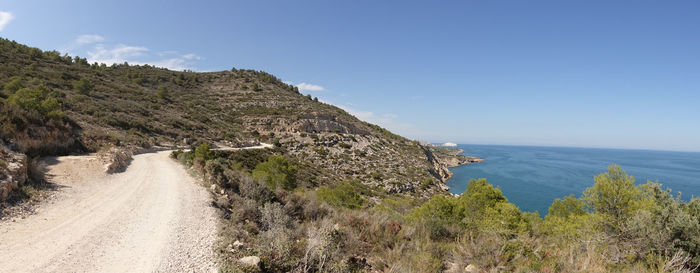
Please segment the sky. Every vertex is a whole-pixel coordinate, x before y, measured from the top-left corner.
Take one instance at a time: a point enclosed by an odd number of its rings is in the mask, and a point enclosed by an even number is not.
[[[85,57],[92,62],[142,64],[146,63],[177,70],[216,71],[237,68],[263,70],[299,87],[303,92],[340,107],[361,119],[378,124],[406,137],[423,141],[479,144],[534,145],[700,151],[700,1],[303,1],[54,1],[0,0],[0,36],[35,47]]]

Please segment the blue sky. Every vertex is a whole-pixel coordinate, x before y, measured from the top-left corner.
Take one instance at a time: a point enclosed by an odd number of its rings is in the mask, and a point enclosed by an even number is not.
[[[602,147],[700,151],[700,15],[700,1],[345,1],[48,1],[4,0],[0,5],[0,36],[47,50],[54,49],[101,62],[149,63],[170,68],[203,71],[227,70],[232,67],[264,70],[294,84],[300,84],[304,92],[344,108],[359,118],[381,125],[410,138],[436,142]]]

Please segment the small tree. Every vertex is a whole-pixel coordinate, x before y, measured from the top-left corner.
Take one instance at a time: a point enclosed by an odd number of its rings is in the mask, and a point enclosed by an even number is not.
[[[157,95],[160,99],[167,100],[169,99],[170,95],[169,91],[166,87],[161,85],[161,86],[158,87],[157,91]]]
[[[361,194],[361,184],[357,181],[348,181],[346,182],[338,183],[332,187],[326,186],[319,187],[317,194],[320,199],[331,205],[338,207],[343,207],[351,209],[361,209],[365,201]]]
[[[73,89],[77,92],[81,94],[88,95],[90,90],[91,91],[94,87],[94,86],[89,80],[85,78],[81,78],[81,79],[72,83],[73,87]]]
[[[3,95],[5,96],[9,96],[13,94],[20,89],[24,87],[22,83],[22,82],[21,78],[17,77],[12,77],[9,82],[5,83],[3,86]]]
[[[200,158],[206,161],[214,158],[214,153],[210,148],[210,146],[207,142],[196,147],[194,154],[195,158]]]
[[[60,111],[61,105],[58,99],[60,93],[51,90],[43,85],[40,85],[34,88],[21,88],[7,99],[8,103],[18,106],[29,111],[35,111],[49,118],[61,118],[64,114]]]
[[[612,229],[617,232],[621,231],[626,220],[633,214],[637,207],[637,201],[640,197],[640,191],[634,184],[635,180],[633,176],[629,176],[617,165],[613,164],[608,167],[608,172],[598,175],[594,178],[595,182],[594,186],[586,189],[584,192],[584,199],[588,207],[594,210],[601,215],[604,219],[605,226]]]
[[[296,180],[296,174],[299,167],[291,163],[286,157],[277,155],[271,155],[266,162],[262,162],[256,166],[252,173],[253,178],[263,181],[272,189],[278,188],[282,188],[286,190],[292,190],[297,187]]]
[[[559,198],[555,199],[553,203],[548,210],[548,216],[552,216],[561,217],[565,218],[571,216],[577,216],[586,214],[585,207],[585,203],[578,199],[572,194],[562,199]]]

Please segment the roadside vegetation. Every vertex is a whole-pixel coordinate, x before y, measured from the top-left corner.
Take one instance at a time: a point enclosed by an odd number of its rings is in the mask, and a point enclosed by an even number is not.
[[[225,272],[443,272],[696,272],[700,259],[700,197],[684,202],[657,183],[652,182],[636,185],[634,180],[616,165],[610,166],[608,171],[595,177],[592,185],[578,197],[570,196],[555,200],[544,219],[537,213],[522,212],[484,179],[470,181],[465,193],[459,197],[436,195],[427,201],[374,190],[354,180],[313,188],[294,174],[303,169],[300,163],[275,151],[255,151],[257,156],[243,158],[235,154],[242,152],[206,151],[204,144],[192,152],[174,152],[173,157],[202,174],[215,193],[215,204],[223,216],[222,240],[218,248]],[[241,265],[238,259],[253,255],[262,259],[258,267]],[[254,157],[256,162],[242,161]]]

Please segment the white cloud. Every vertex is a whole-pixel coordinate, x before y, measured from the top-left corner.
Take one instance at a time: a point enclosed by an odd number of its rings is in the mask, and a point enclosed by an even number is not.
[[[198,60],[202,58],[194,54],[187,54],[182,56],[151,62],[148,64],[160,67],[164,67],[173,70],[185,70],[189,68],[188,61],[193,60]]]
[[[377,114],[370,111],[366,111],[358,110],[354,108],[342,105],[335,105],[361,120],[374,124],[378,125],[387,129],[393,132],[403,136],[414,137],[420,136],[421,131],[416,129],[412,124],[402,122],[398,119],[398,115],[391,113],[381,114]]]
[[[192,53],[188,53],[190,54],[186,54],[182,56],[183,59],[188,60],[199,60],[202,58],[197,55]]]
[[[386,114],[378,115],[373,112],[369,111],[363,111],[342,105],[337,106],[342,109],[361,120],[376,124],[383,126],[387,126],[395,123],[395,119],[399,116],[398,115],[389,113],[390,114]]]
[[[191,68],[188,64],[192,61],[202,59],[198,55],[191,53],[183,55],[179,55],[175,52],[171,51],[169,52],[163,52],[156,54],[162,57],[167,56],[172,56],[172,57],[155,61],[153,62],[148,62],[148,64],[153,65],[159,67],[164,67],[173,70],[185,70]]]
[[[363,111],[357,110],[343,106],[338,106],[343,109],[352,115],[362,120],[363,120],[367,121],[372,120],[375,118],[375,114],[373,112],[369,111]]]
[[[174,51],[165,51],[151,54],[148,48],[140,46],[132,46],[120,44],[110,48],[98,43],[97,45],[87,51],[87,58],[89,62],[105,63],[109,65],[114,64],[120,64],[126,62],[130,64],[141,65],[147,64],[159,67],[167,68],[173,70],[180,70],[192,69],[191,62],[202,59],[197,55],[192,53],[181,55]],[[143,61],[152,57],[153,54],[160,58],[150,61]]]
[[[4,28],[14,17],[12,13],[4,11],[0,11],[0,30],[1,32]]]
[[[81,35],[77,37],[75,41],[78,45],[82,45],[95,43],[104,41],[105,40],[102,36],[94,34],[87,34],[85,35]]]
[[[96,62],[100,63],[111,64],[129,62],[129,59],[132,58],[142,56],[149,50],[145,47],[129,46],[120,44],[110,49],[105,48],[103,45],[97,45],[91,50],[87,51],[89,62]]]
[[[323,86],[311,84],[303,82],[297,85],[296,85],[300,91],[322,91],[326,89]]]

